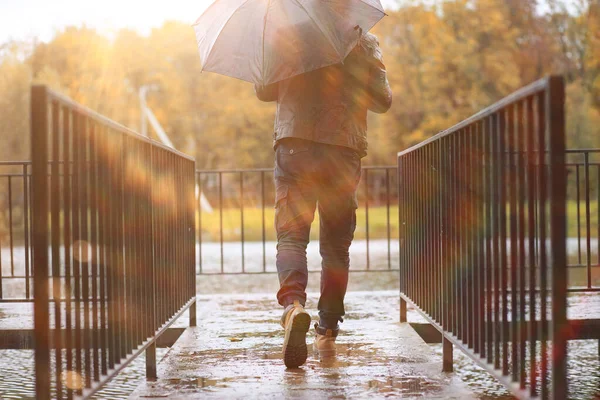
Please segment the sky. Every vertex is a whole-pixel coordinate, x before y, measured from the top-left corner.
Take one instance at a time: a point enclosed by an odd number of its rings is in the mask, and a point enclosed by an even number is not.
[[[70,25],[79,26],[83,24],[108,34],[115,32],[122,28],[131,28],[143,34],[149,33],[152,28],[161,26],[165,20],[176,20],[192,24],[214,0],[69,0],[0,0],[0,43],[12,39],[19,40],[37,37],[45,41],[50,40],[56,31]],[[384,6],[391,6],[395,4],[395,0],[382,0]]]
[[[146,34],[154,27],[161,26],[165,20],[178,20],[192,24],[213,0],[94,0],[0,0],[0,43],[10,39],[23,39],[38,37],[43,40],[49,40],[55,32],[69,25],[79,26],[83,24],[105,33],[115,32],[122,28],[130,28]]]
[[[142,34],[148,34],[152,28],[161,26],[165,20],[176,20],[192,24],[214,0],[0,0],[0,44],[10,39],[24,40],[36,37],[44,41],[50,40],[56,31],[70,25],[80,26],[84,24],[89,27],[94,28],[107,35],[122,28],[131,28]],[[385,8],[392,8],[398,4],[398,0],[381,0]]]

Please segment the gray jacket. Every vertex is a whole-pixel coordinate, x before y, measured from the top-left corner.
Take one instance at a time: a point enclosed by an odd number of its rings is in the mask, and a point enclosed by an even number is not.
[[[342,63],[330,66],[266,86],[255,85],[256,96],[262,101],[277,101],[277,112],[274,131],[274,145],[283,138],[292,137],[306,139],[317,142],[348,147],[355,150],[363,158],[367,153],[367,110],[383,114],[391,107],[392,97],[377,38],[369,32],[363,36],[359,43]]]

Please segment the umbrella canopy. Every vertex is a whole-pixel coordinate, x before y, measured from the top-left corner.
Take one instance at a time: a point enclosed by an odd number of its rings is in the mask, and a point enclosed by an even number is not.
[[[280,81],[304,73],[343,61],[356,44],[362,31],[369,31],[385,14],[379,0],[216,0],[200,17],[194,25],[203,71],[209,71],[264,85]]]

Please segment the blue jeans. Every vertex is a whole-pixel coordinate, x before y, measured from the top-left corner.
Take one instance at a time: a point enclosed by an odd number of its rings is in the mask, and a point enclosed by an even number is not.
[[[349,250],[356,226],[356,215],[357,203],[356,192],[361,172],[361,160],[356,152],[348,148],[318,143],[302,139],[288,138],[279,141],[276,151],[275,174],[276,199],[275,225],[277,233],[277,266],[280,284],[280,289],[277,294],[279,304],[285,307],[297,300],[304,305],[306,300],[306,289],[308,277],[306,250],[316,207],[318,206],[320,221],[320,253],[322,257],[321,284],[321,294],[318,305],[321,326],[334,330],[344,314],[344,300],[348,281],[349,259]]]

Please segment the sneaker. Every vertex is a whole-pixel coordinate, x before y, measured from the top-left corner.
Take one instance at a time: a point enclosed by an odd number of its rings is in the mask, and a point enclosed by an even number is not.
[[[314,344],[314,351],[318,353],[320,357],[332,357],[336,355],[336,348],[335,341],[337,336],[339,332],[339,328],[333,329],[327,329],[318,325],[316,322],[314,326],[316,332]]]
[[[287,307],[282,317],[281,323],[285,331],[285,336],[283,346],[283,356],[286,367],[291,368],[295,368],[305,364],[307,357],[306,335],[310,326],[311,318],[302,305],[296,300],[293,304]]]

